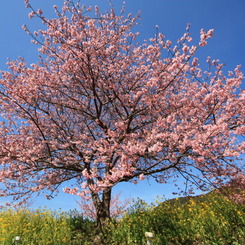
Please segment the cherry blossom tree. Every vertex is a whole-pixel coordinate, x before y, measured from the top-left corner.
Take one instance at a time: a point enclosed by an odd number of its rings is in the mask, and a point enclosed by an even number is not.
[[[222,193],[223,194],[230,199],[230,200],[239,204],[245,204],[245,174],[243,173],[239,173],[227,183],[220,189],[218,189],[214,190],[218,193]]]
[[[207,59],[207,68],[203,70],[195,52],[207,44],[207,39],[213,36],[213,30],[205,31],[201,30],[199,42],[193,43],[188,26],[185,34],[174,45],[160,33],[148,41],[139,42],[139,33],[133,32],[138,18],[124,12],[124,7],[118,15],[112,7],[108,12],[102,13],[97,6],[87,8],[69,0],[64,1],[63,9],[53,6],[58,17],[51,19],[46,18],[40,9],[35,11],[27,0],[26,4],[30,11],[29,18],[40,18],[45,28],[32,33],[25,25],[23,29],[31,35],[34,43],[39,45],[39,61],[29,65],[22,59],[7,62],[10,70],[1,72],[0,87],[0,110],[2,119],[0,130],[0,180],[2,184],[1,196],[13,196],[15,200],[24,201],[34,193],[52,193],[58,191],[61,184],[67,183],[63,191],[93,202],[99,226],[110,216],[110,205],[112,188],[119,183],[131,181],[135,183],[146,178],[155,178],[157,182],[165,183],[171,179],[183,178],[188,184],[187,188],[191,191],[191,183],[203,189],[221,185],[243,171],[244,165],[239,159],[244,150],[245,114],[245,92],[240,88],[244,77],[238,66],[226,75],[223,71],[223,65],[215,60]],[[71,180],[76,181],[76,186],[70,186]]]
[[[120,197],[121,193],[117,193],[119,194],[112,195],[110,202],[110,217],[114,219],[117,219],[122,217],[127,211],[130,206],[133,202],[133,200],[131,199],[126,199],[122,200]],[[92,220],[96,220],[97,218],[96,209],[92,200],[87,201],[83,198],[78,201],[79,207],[82,211],[82,214],[83,216]]]

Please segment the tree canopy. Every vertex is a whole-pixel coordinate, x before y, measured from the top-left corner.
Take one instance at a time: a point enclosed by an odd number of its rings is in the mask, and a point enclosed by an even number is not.
[[[112,188],[119,183],[129,181],[135,182],[151,177],[162,183],[166,183],[169,179],[182,177],[189,183],[204,189],[214,185],[218,186],[242,173],[245,163],[239,164],[238,159],[244,152],[244,143],[243,138],[245,130],[245,93],[240,87],[244,78],[239,66],[226,75],[223,71],[223,65],[215,60],[207,59],[207,69],[203,71],[195,52],[207,44],[207,39],[213,36],[213,30],[200,32],[200,41],[194,45],[187,26],[187,32],[174,45],[160,33],[148,41],[136,42],[139,34],[131,30],[138,21],[138,16],[126,15],[123,8],[119,14],[112,8],[103,14],[97,6],[87,8],[69,0],[65,1],[61,10],[54,6],[57,17],[53,19],[47,19],[40,10],[35,11],[27,0],[26,5],[31,11],[29,17],[39,17],[46,28],[32,33],[26,26],[22,26],[32,37],[34,43],[39,44],[39,62],[29,65],[22,59],[7,62],[10,70],[1,72],[0,87],[0,110],[2,118],[0,132],[0,181],[5,185],[0,195],[13,195],[15,199],[24,200],[34,193],[48,190],[52,193],[57,190],[61,183],[76,179],[76,187],[67,186],[64,191],[81,197],[87,200],[92,199],[96,209],[98,219],[110,217],[109,213]]]

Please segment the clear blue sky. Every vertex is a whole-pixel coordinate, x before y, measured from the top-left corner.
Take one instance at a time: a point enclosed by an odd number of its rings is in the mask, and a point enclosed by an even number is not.
[[[191,29],[192,37],[198,42],[199,33],[201,28],[207,29],[215,29],[215,35],[209,42],[208,46],[202,49],[198,54],[202,57],[210,56],[214,59],[219,59],[226,64],[227,70],[231,70],[238,64],[242,65],[242,69],[245,73],[245,0],[126,0],[126,11],[136,13],[140,10],[142,19],[136,31],[140,31],[142,39],[154,36],[155,32],[155,26],[159,25],[159,31],[163,33],[167,38],[174,42],[184,33],[187,23],[191,23]],[[14,59],[20,56],[25,58],[27,62],[32,63],[37,61],[37,46],[30,43],[30,37],[20,28],[24,23],[32,30],[36,30],[41,27],[40,22],[34,19],[30,21],[28,17],[29,10],[25,8],[22,0],[0,0],[0,70],[6,69],[6,64],[7,58]],[[174,190],[172,185],[164,185],[156,184],[152,181],[148,182],[146,181],[138,185],[130,184],[122,184],[117,187],[115,192],[122,191],[122,198],[132,198],[139,197],[149,202],[154,200],[157,195],[169,198]],[[62,194],[50,201],[40,198],[33,200],[33,207],[42,206],[47,206],[47,208],[68,210],[78,207],[73,196]],[[36,8],[41,8],[44,12],[46,16],[53,16],[52,5],[59,5],[64,1],[60,0],[31,0],[32,5]],[[109,6],[107,0],[81,0],[81,3],[92,5],[97,4],[104,10]],[[119,0],[112,0],[117,9],[123,1]]]

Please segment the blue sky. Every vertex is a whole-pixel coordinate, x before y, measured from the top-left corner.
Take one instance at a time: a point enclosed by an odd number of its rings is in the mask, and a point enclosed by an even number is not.
[[[192,36],[198,43],[199,33],[201,28],[207,29],[215,29],[214,37],[210,40],[208,46],[203,48],[199,52],[200,57],[210,56],[214,59],[219,59],[226,64],[226,70],[233,70],[238,63],[242,65],[242,70],[245,71],[245,0],[126,0],[126,11],[136,13],[141,10],[141,16],[140,25],[136,28],[141,34],[142,39],[154,36],[155,32],[155,26],[159,25],[159,31],[163,33],[167,38],[174,42],[184,33],[187,23],[191,23],[191,30]],[[25,58],[29,64],[37,61],[37,46],[32,44],[29,36],[20,28],[24,23],[32,30],[36,30],[42,27],[37,19],[29,20],[28,16],[29,10],[25,8],[24,4],[22,0],[0,0],[0,69],[5,71],[7,58],[14,59],[20,56]],[[116,187],[116,192],[122,191],[121,198],[132,198],[139,197],[149,202],[154,200],[157,195],[172,198],[171,194],[174,190],[172,185],[164,185],[156,184],[152,181],[145,181],[137,185],[131,184],[122,184]],[[60,193],[60,195],[49,202],[40,197],[32,201],[33,207],[44,206],[54,209],[60,209],[67,210],[75,208],[78,206],[73,196],[67,195]],[[36,8],[41,8],[44,12],[46,16],[53,16],[52,5],[61,5],[62,0],[31,0],[32,5]],[[81,0],[81,2],[90,5],[98,4],[102,9],[108,8],[107,0]],[[112,0],[117,9],[123,1],[119,0]],[[0,199],[0,202],[5,201]]]

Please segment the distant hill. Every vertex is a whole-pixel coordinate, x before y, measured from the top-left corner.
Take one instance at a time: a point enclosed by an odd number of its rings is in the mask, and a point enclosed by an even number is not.
[[[215,195],[222,197],[222,196],[227,198],[235,202],[239,202],[243,204],[245,204],[244,199],[245,201],[245,190],[237,189],[239,188],[227,187],[228,186],[213,190],[205,194],[193,196],[187,196],[174,198],[164,201],[163,203],[169,204],[178,202],[180,204],[184,204],[188,202],[192,199],[199,202],[204,202],[208,200],[211,197]],[[239,196],[239,200],[238,198]]]

